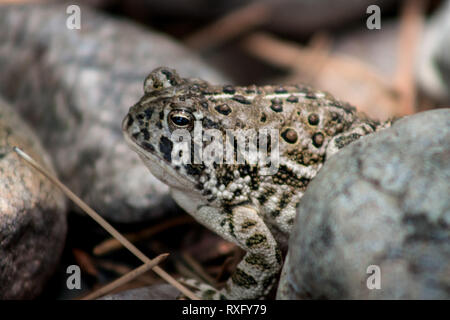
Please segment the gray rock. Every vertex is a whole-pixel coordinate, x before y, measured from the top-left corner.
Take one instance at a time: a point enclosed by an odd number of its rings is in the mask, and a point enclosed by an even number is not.
[[[215,82],[226,82],[219,74],[201,62],[197,57],[169,38],[136,25],[100,14],[85,7],[81,7],[81,30],[70,30],[66,28],[66,5],[1,5],[0,21],[0,90],[17,108],[23,117],[31,123],[53,158],[58,172],[65,183],[105,217],[117,222],[135,222],[158,217],[174,207],[168,195],[168,188],[153,177],[138,158],[125,143],[121,131],[121,122],[129,107],[138,101],[142,94],[144,77],[155,67],[166,65],[176,69],[185,77],[200,77]]]
[[[437,11],[427,25],[421,42],[419,46],[419,52],[416,67],[416,75],[418,83],[422,91],[428,96],[432,98],[437,102],[443,105],[448,105],[450,102],[450,11],[450,1],[448,0]]]
[[[392,127],[378,133],[364,137],[348,146],[327,161],[315,179],[310,183],[298,208],[296,222],[289,244],[288,258],[285,264],[277,294],[277,299],[450,299],[450,108],[420,113],[397,121]],[[368,289],[367,282],[374,285],[374,271],[367,272],[370,265],[379,266],[381,274],[381,289]]]
[[[118,293],[105,296],[98,300],[175,300],[181,294],[178,290],[172,286],[168,284],[160,284],[147,287],[140,288],[123,291]]]
[[[0,99],[0,299],[28,299],[36,297],[42,290],[45,283],[52,274],[59,260],[64,246],[66,231],[66,210],[65,199],[61,192],[47,179],[30,167],[12,151],[12,146],[18,146],[51,171],[54,171],[50,159],[39,143],[34,133],[4,101]]]

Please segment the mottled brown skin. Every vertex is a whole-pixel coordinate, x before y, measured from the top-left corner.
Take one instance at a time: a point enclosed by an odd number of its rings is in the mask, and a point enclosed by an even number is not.
[[[270,290],[282,265],[280,242],[288,236],[295,218],[295,209],[307,186],[327,159],[346,145],[362,136],[372,133],[389,125],[374,121],[359,113],[351,106],[335,99],[329,94],[298,85],[256,87],[215,86],[201,80],[181,78],[175,71],[168,68],[157,68],[146,78],[144,85],[145,95],[130,110],[123,122],[123,132],[128,143],[138,154],[156,177],[171,187],[172,195],[177,202],[200,222],[226,239],[235,243],[246,251],[246,255],[223,290],[218,291],[206,285],[200,285],[201,294],[207,298],[252,299],[264,297]],[[175,165],[172,160],[172,148],[171,133],[177,129],[186,129],[193,135],[194,121],[201,121],[204,130],[217,128],[225,139],[226,129],[277,129],[279,133],[279,169],[274,175],[263,175],[260,166],[247,163],[239,164],[219,164],[212,166],[201,164]],[[211,141],[205,141],[202,146],[206,148]]]

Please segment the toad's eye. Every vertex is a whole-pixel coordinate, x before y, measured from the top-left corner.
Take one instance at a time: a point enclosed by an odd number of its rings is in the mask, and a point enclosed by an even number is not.
[[[188,112],[184,110],[174,110],[170,112],[168,116],[169,120],[169,125],[172,130],[179,129],[184,129],[191,130],[193,127],[194,119],[192,115]]]

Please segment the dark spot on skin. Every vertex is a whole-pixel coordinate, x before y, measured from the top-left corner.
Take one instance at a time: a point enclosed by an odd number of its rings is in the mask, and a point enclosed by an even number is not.
[[[234,226],[231,220],[231,216],[229,219],[229,232],[232,237],[236,238],[236,236],[234,230]]]
[[[137,119],[142,120],[143,120],[145,116],[143,115],[145,114],[140,113],[137,115]]]
[[[223,92],[227,94],[234,94],[236,91],[233,86],[229,85],[227,85],[223,87]]]
[[[293,95],[292,95],[288,97],[287,100],[288,102],[293,103],[297,103],[298,101],[298,97],[297,97]]]
[[[215,108],[218,113],[219,111],[219,113],[227,116],[228,115],[232,112],[232,109],[226,104],[222,104],[215,107]]]
[[[320,132],[316,132],[312,137],[313,145],[318,148],[322,146],[325,138],[324,139],[324,135]]]
[[[157,128],[162,129],[162,122],[161,121],[157,121],[156,124]]]
[[[331,115],[331,119],[333,120],[337,120],[339,116],[338,115],[336,112],[331,112],[330,115]]]
[[[244,221],[241,226],[242,229],[247,229],[256,225],[257,223],[256,221],[247,219],[247,220]]]
[[[266,290],[274,284],[275,278],[274,276],[271,276],[263,280],[262,286],[263,284],[263,289]]]
[[[339,108],[343,110],[347,113],[352,113],[356,111],[356,108],[351,105],[347,103],[342,103],[338,101],[333,101],[328,104],[331,106],[335,106],[333,107]]]
[[[266,115],[267,114],[263,113],[262,112],[260,121],[262,122],[266,122],[266,118],[267,120]]]
[[[293,225],[294,223],[294,219],[292,218],[288,220],[287,221],[288,226],[289,225]]]
[[[256,280],[250,275],[249,275],[242,270],[240,269],[236,269],[236,270],[232,277],[232,280],[236,285],[247,288],[249,289],[257,284]]]
[[[297,132],[293,129],[291,128],[287,128],[287,129],[283,131],[281,135],[284,140],[289,143],[293,144],[297,142],[298,138]]]
[[[281,99],[277,98],[275,98],[271,100],[272,104],[271,105],[271,109],[276,112],[281,112],[283,111],[282,104],[283,104]]]
[[[201,174],[202,170],[200,166],[197,165],[185,164],[184,167],[189,175],[197,175]]]
[[[145,140],[149,140],[150,139],[150,135],[147,129],[143,128],[141,130],[142,134],[143,132],[144,138]]]
[[[269,197],[264,196],[266,195],[262,193],[262,194],[259,195],[257,199],[260,204],[263,205],[267,202],[268,198]]]
[[[278,208],[274,210],[271,212],[272,217],[276,218],[277,217],[281,214],[280,208],[279,210]]]
[[[290,199],[291,198],[289,193],[283,193],[281,196],[278,206],[281,210],[285,208],[289,203]]]
[[[244,91],[248,94],[252,94],[256,93],[256,90],[254,89],[247,89]]]
[[[287,93],[287,90],[286,89],[282,87],[278,87],[274,92],[278,94]]]
[[[251,104],[251,102],[244,97],[245,96],[239,95],[234,95],[232,99],[242,104]]]
[[[362,136],[356,133],[352,133],[352,134],[345,136],[338,137],[335,142],[337,147],[340,149],[361,137]]]
[[[308,121],[310,125],[316,125],[318,124],[320,119],[318,115],[315,113],[313,113],[308,116]]]
[[[300,176],[300,177],[293,173],[291,169],[290,169],[284,165],[280,165],[279,168],[278,172],[274,175],[272,176],[272,180],[273,184],[284,185],[292,186],[293,187],[300,190],[304,189],[309,183],[310,179],[307,178],[303,176]]]
[[[204,109],[208,109],[208,103],[206,102],[202,102],[201,105]]]
[[[164,159],[168,161],[169,163],[171,160],[171,154],[173,146],[173,142],[169,139],[167,137],[163,136],[164,137],[161,137],[159,144],[159,148],[161,152],[163,155]]]
[[[146,119],[149,120],[150,120],[151,117],[153,112],[153,109],[148,108],[144,111]]]
[[[160,71],[162,72],[161,73],[165,75],[167,79],[168,78],[173,77],[173,76],[172,72],[168,71],[170,70],[164,69]]]
[[[130,116],[128,116],[127,127],[129,127],[133,124],[134,120],[134,118]]]
[[[168,70],[161,70],[161,73],[165,75],[167,80],[168,80],[171,85],[174,86],[177,84],[174,78],[174,75]]]
[[[250,237],[246,240],[246,244],[248,247],[252,247],[258,245],[262,243],[265,243],[267,239],[265,235],[261,234],[256,234]]]
[[[217,292],[211,289],[207,289],[209,290],[205,290],[202,294],[202,298],[205,300],[213,300],[214,296],[216,293]]]
[[[305,97],[308,99],[316,99],[316,97],[314,93],[307,93]]]
[[[159,116],[160,120],[163,120],[164,118],[164,111],[160,111]]]
[[[132,134],[132,136],[136,141],[137,139],[140,134],[140,132],[139,132]]]
[[[202,124],[205,129],[210,129],[212,128],[217,129],[219,128],[219,124],[215,122],[208,118],[204,118]]]
[[[142,147],[146,150],[150,152],[154,152],[155,150],[154,146],[153,145],[149,143],[144,141],[143,143],[142,141]]]
[[[261,205],[264,205],[270,197],[276,193],[276,191],[274,188],[268,187],[263,190],[263,191],[258,197],[257,199]]]
[[[342,106],[343,110],[347,112],[347,113],[351,113],[356,112],[356,108],[353,106],[347,103],[346,103],[342,104]]]
[[[280,264],[282,263],[282,254],[280,249],[278,248],[277,247],[275,255],[276,257],[277,262]]]
[[[245,257],[245,261],[250,264],[253,265],[262,267],[263,270],[266,270],[270,268],[270,266],[267,262],[264,256],[265,255],[257,254],[249,254],[249,255]]]

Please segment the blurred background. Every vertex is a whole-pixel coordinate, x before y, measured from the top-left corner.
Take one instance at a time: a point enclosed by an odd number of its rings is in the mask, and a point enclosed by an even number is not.
[[[149,173],[121,140],[120,124],[128,109],[142,95],[142,81],[153,68],[163,65],[177,69],[183,77],[200,77],[215,83],[243,85],[258,84],[302,83],[329,92],[379,120],[412,114],[425,110],[450,106],[450,1],[438,0],[103,0],[68,1],[0,0],[0,96],[9,103],[34,131],[51,158],[56,171],[63,181],[151,256],[164,252],[171,252],[171,258],[164,263],[170,274],[192,277],[215,284],[223,282],[242,256],[242,251],[198,225],[169,199],[167,188],[154,179],[141,179]],[[112,244],[106,232],[68,203],[68,231],[62,255],[54,254],[55,260],[40,288],[18,297],[49,299],[76,298],[138,266],[137,261],[117,245]],[[74,263],[81,266],[83,274],[83,290],[75,292],[65,289],[66,267]],[[81,7],[80,29],[71,29],[66,26],[74,11],[67,10],[71,4]],[[131,288],[162,282],[156,275],[148,273],[127,285]]]

